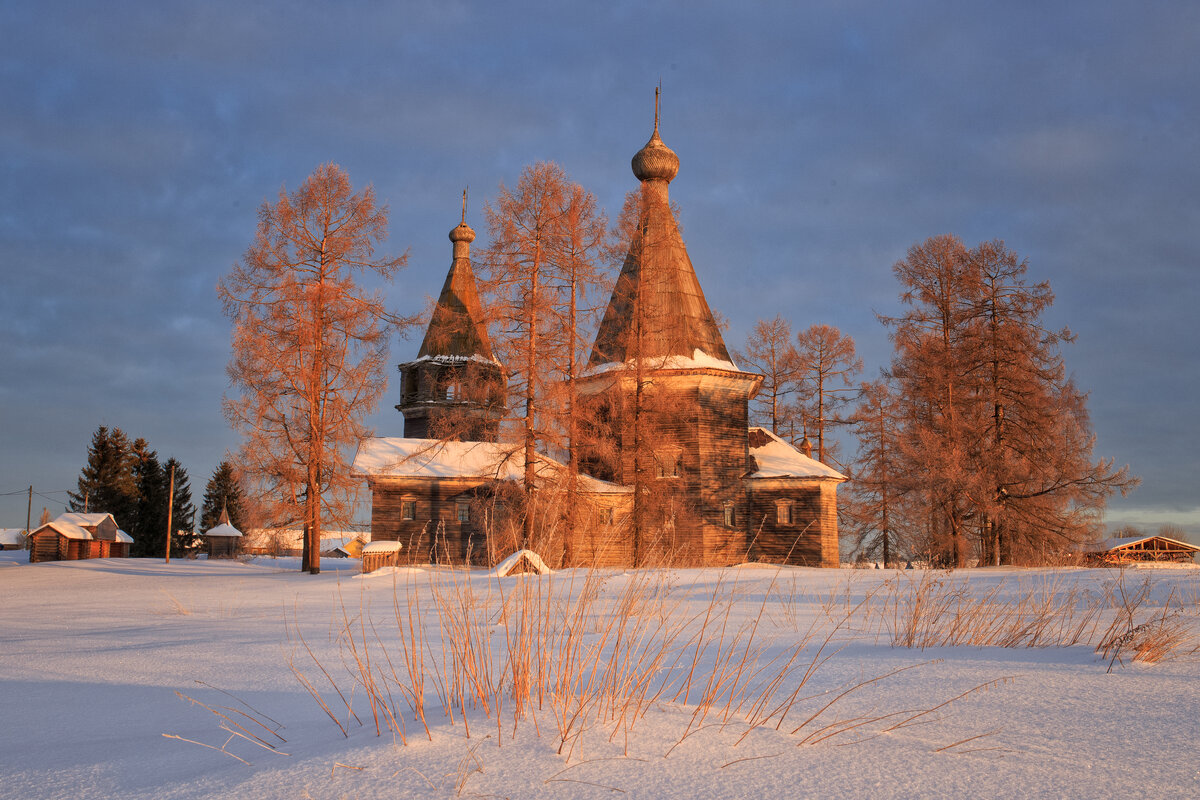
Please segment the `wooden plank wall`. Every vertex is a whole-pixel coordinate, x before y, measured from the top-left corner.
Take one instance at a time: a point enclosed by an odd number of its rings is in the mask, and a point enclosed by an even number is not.
[[[773,563],[786,563],[799,566],[834,567],[838,566],[838,554],[835,482],[813,482],[806,486],[773,486],[769,488],[756,487],[749,481],[746,524],[748,534],[753,540],[752,556],[755,560]],[[780,524],[777,519],[777,504],[780,500],[792,502],[792,520],[790,524]]]

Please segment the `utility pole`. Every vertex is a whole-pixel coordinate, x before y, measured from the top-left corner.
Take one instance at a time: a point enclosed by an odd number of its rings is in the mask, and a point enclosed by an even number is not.
[[[31,514],[32,492],[32,487],[30,484],[28,491],[27,518],[27,523],[25,531],[26,535],[30,534]]]
[[[165,563],[170,564],[171,540],[174,488],[174,474],[175,468],[172,464],[170,473],[169,492],[168,515],[166,538]]]

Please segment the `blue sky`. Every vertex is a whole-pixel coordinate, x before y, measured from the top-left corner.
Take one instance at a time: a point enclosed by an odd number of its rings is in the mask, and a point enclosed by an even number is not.
[[[899,310],[891,266],[912,244],[945,232],[971,243],[997,238],[1029,260],[1031,280],[1049,280],[1058,298],[1047,321],[1079,334],[1064,351],[1068,368],[1089,395],[1098,455],[1129,465],[1144,485],[1111,505],[1110,522],[1154,526],[1171,521],[1200,536],[1197,233],[1200,229],[1200,5],[1179,2],[635,3],[345,2],[68,3],[15,1],[0,6],[0,419],[0,493],[35,487],[34,510],[58,510],[84,462],[91,434],[100,423],[119,427],[187,466],[196,496],[223,453],[239,445],[220,413],[230,335],[213,287],[253,239],[258,205],[333,160],[391,205],[391,252],[409,251],[410,265],[387,292],[399,311],[417,312],[444,280],[463,186],[471,187],[468,221],[483,235],[482,203],[536,160],[555,160],[614,214],[634,182],[628,161],[651,132],[654,85],[663,83],[662,136],[682,160],[672,189],[691,256],[711,305],[730,321],[727,343],[738,348],[755,320],[782,314],[798,329],[825,322],[854,337],[871,375],[888,362],[891,344],[874,316]],[[24,526],[25,496],[2,496],[0,527]],[[373,423],[380,435],[401,434],[391,389]],[[420,335],[393,344],[393,363],[412,357]]]

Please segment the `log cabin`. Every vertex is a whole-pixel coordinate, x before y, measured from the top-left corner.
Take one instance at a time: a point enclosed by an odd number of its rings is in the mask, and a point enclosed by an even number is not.
[[[119,528],[111,514],[103,513],[65,513],[34,530],[29,537],[30,563],[55,560],[74,560],[94,558],[128,557],[133,538]]]

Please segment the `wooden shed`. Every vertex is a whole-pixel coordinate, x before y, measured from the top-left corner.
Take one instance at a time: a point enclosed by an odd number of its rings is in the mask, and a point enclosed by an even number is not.
[[[1086,553],[1086,558],[1089,563],[1103,565],[1118,565],[1145,562],[1194,563],[1194,556],[1200,551],[1200,547],[1164,536],[1152,535],[1153,536],[1112,538],[1092,545]]]
[[[25,529],[15,528],[5,528],[0,530],[0,550],[17,550],[24,549],[26,545]]]
[[[92,534],[79,526],[60,518],[42,525],[30,534],[30,563],[59,560],[75,560],[93,557],[91,551]]]
[[[362,552],[362,573],[368,573],[385,566],[398,566],[400,562],[401,543],[396,541],[375,541],[364,545]]]

